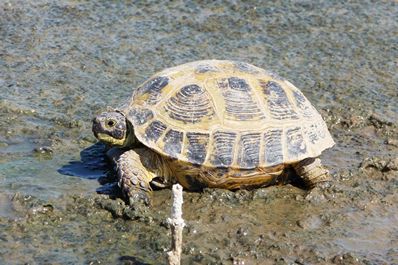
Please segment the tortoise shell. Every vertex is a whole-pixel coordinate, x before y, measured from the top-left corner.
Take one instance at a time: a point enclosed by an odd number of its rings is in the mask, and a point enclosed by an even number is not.
[[[241,169],[252,169],[258,167],[269,167],[281,164],[291,164],[309,157],[317,157],[324,150],[333,146],[334,142],[321,116],[306,98],[301,91],[289,82],[265,70],[246,63],[220,60],[205,60],[185,64],[164,70],[154,75],[134,92],[132,99],[122,111],[133,126],[135,135],[140,142],[161,154],[178,160],[208,167],[227,167]]]

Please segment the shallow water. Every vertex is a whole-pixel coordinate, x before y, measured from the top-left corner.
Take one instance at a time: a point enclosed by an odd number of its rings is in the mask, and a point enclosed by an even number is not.
[[[2,231],[0,237],[0,263],[7,261],[38,263],[49,262],[42,258],[48,255],[54,263],[88,263],[93,260],[105,262],[134,262],[119,257],[134,253],[148,263],[162,256],[167,233],[155,222],[147,226],[136,224],[147,236],[140,234],[130,240],[110,247],[106,242],[113,235],[110,229],[120,223],[132,230],[130,222],[106,217],[103,222],[94,218],[105,234],[102,239],[88,237],[84,251],[75,243],[78,229],[83,229],[87,235],[95,235],[96,226],[86,222],[85,216],[63,205],[73,201],[74,195],[90,197],[103,188],[101,179],[108,174],[110,166],[106,164],[101,146],[91,147],[96,142],[91,132],[91,118],[109,106],[118,107],[129,97],[133,89],[156,71],[185,62],[207,58],[241,60],[276,72],[298,86],[325,118],[337,145],[323,154],[322,158],[337,180],[326,194],[317,193],[307,201],[305,191],[290,186],[260,190],[271,197],[223,204],[206,203],[214,195],[186,193],[186,219],[203,231],[202,237],[187,232],[188,247],[184,252],[186,264],[228,264],[240,259],[246,260],[246,264],[265,262],[272,263],[351,263],[387,264],[398,263],[397,170],[374,160],[392,161],[398,157],[398,89],[398,29],[398,5],[396,1],[302,1],[298,2],[280,1],[265,4],[260,1],[231,2],[213,1],[199,4],[194,1],[137,1],[133,3],[101,1],[15,1],[0,2],[0,211]],[[42,227],[29,227],[27,223],[48,222],[52,232],[57,226],[43,216],[27,215],[34,203],[18,206],[13,199],[16,193],[23,197],[23,201],[54,205],[57,218],[63,218],[62,226],[69,235],[42,231]],[[18,217],[25,230],[19,239],[9,221]],[[169,203],[168,190],[153,194],[161,206],[163,198]],[[237,231],[246,224],[251,234],[245,242]],[[222,215],[227,207],[235,210],[222,222],[211,216]],[[148,243],[158,233],[164,234],[159,243]],[[202,199],[201,209],[195,207],[196,196]],[[73,220],[65,217],[69,210],[77,217]],[[31,239],[30,243],[20,243],[24,235]],[[167,215],[168,211],[159,205],[160,213]],[[369,166],[363,166],[367,158],[373,159]],[[278,192],[287,193],[286,198],[278,196]],[[333,215],[342,216],[331,221]],[[270,243],[258,243],[268,239]],[[208,239],[206,233],[214,235]]]

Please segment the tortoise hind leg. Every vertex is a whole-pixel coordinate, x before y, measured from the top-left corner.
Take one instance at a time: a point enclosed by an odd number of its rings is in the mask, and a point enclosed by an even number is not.
[[[301,178],[304,182],[304,183],[307,187],[311,188],[318,184],[318,183],[325,182],[330,180],[330,175],[328,170],[321,164],[321,160],[318,158],[308,158],[299,162],[293,166],[296,172]]]

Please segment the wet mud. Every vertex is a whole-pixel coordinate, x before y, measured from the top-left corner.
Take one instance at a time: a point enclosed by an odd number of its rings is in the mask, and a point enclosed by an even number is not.
[[[250,191],[231,191],[207,189],[202,192],[184,192],[183,216],[186,222],[183,237],[183,264],[398,264],[398,113],[397,28],[398,4],[394,1],[317,1],[232,2],[212,1],[198,3],[194,1],[174,2],[158,1],[112,2],[84,1],[15,1],[0,2],[0,264],[166,264],[166,252],[170,247],[170,231],[166,220],[170,215],[171,191],[167,189],[153,192],[153,207],[127,206],[120,196],[110,163],[105,159],[105,147],[97,143],[91,132],[91,119],[109,106],[116,107],[122,105],[135,87],[158,70],[185,62],[209,58],[241,60],[274,71],[299,87],[323,116],[336,143],[335,147],[324,152],[321,158],[332,174],[333,182],[308,191],[289,184]]]

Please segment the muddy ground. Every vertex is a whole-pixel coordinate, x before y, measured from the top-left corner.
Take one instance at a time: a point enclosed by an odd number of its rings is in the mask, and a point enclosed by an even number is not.
[[[183,264],[396,264],[398,260],[397,201],[398,167],[397,146],[393,139],[387,137],[383,147],[391,151],[392,156],[363,158],[354,169],[337,171],[333,174],[334,182],[324,187],[307,191],[291,185],[278,186],[250,191],[205,190],[201,193],[185,192],[183,214],[187,225],[184,231]],[[163,190],[154,192],[152,208],[128,207],[114,188],[108,189],[108,194],[70,195],[66,194],[59,198],[43,201],[30,196],[17,193],[6,202],[13,213],[13,218],[0,218],[1,255],[5,262],[16,261],[26,261],[30,264],[166,264],[165,253],[170,247],[170,231],[166,220],[170,213],[171,203],[171,190]],[[352,130],[352,135],[361,135],[365,128],[379,135],[378,129],[371,125]],[[333,127],[335,132],[346,131],[345,121]],[[397,135],[398,129],[387,127],[393,137]]]
[[[118,2],[100,1],[15,1],[0,2],[0,264],[166,264],[166,252],[170,246],[170,232],[166,220],[170,213],[171,190],[154,191],[152,208],[129,207],[120,199],[111,168],[104,156],[104,148],[97,144],[90,130],[92,117],[108,106],[120,106],[135,87],[158,70],[185,62],[209,58],[241,60],[275,71],[298,86],[324,117],[337,145],[323,154],[321,158],[332,174],[333,181],[322,188],[307,190],[291,185],[271,187],[249,191],[206,190],[200,193],[184,192],[183,216],[187,225],[184,230],[183,264],[398,264],[398,60],[398,4],[393,1],[317,1],[276,1],[265,4],[260,1],[231,2],[213,1],[206,3],[167,1]]]

